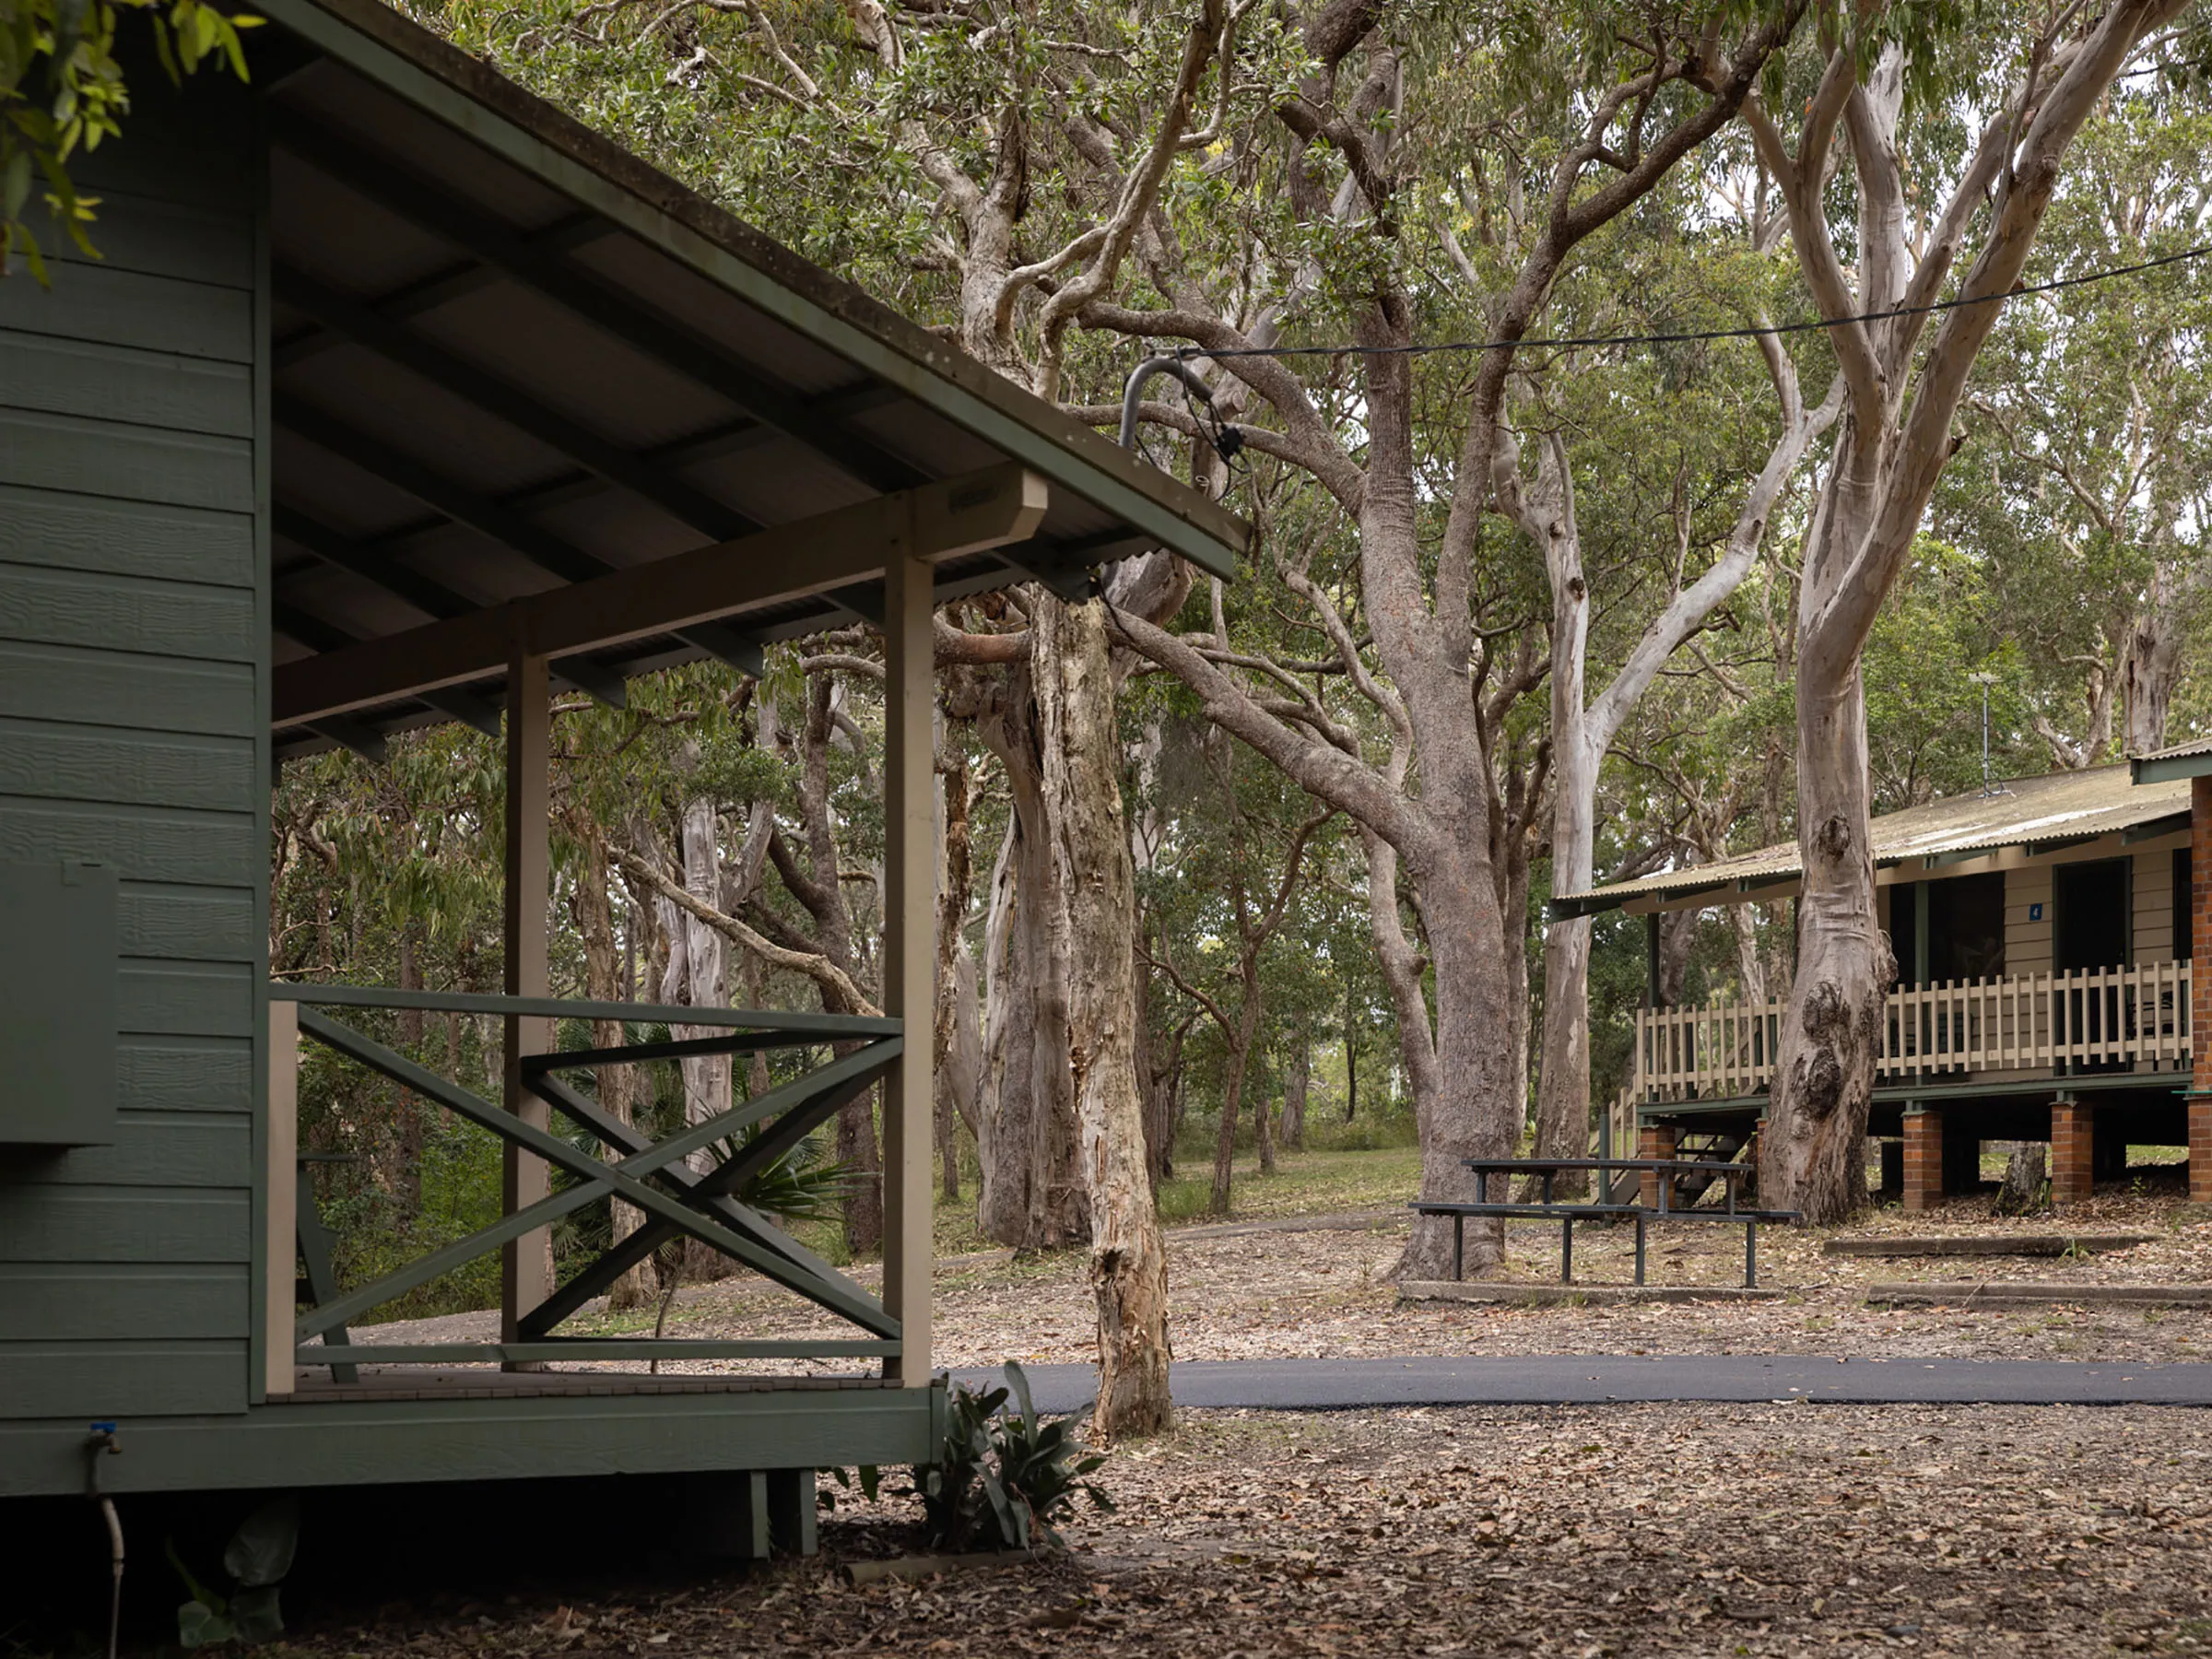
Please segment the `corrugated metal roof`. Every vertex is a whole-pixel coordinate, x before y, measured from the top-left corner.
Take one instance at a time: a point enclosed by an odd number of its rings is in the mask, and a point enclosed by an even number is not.
[[[1035,579],[1075,593],[1093,567],[1166,546],[1218,572],[1232,572],[1250,529],[1225,510],[711,204],[374,0],[271,0],[251,44],[268,138],[274,566],[277,678],[301,660],[1010,462],[1046,480],[1050,502],[1030,540],[936,564],[939,600]],[[705,653],[750,661],[762,644],[879,615],[881,581],[769,597],[742,613],[557,661],[557,677],[615,697],[625,677]],[[352,710],[353,740],[455,714],[487,724],[502,688],[495,677]],[[323,746],[338,723],[283,725],[279,754]]]
[[[2115,765],[2004,782],[1998,794],[1955,796],[1878,817],[1872,821],[1872,837],[1877,865],[1892,866],[1917,859],[1959,857],[2022,844],[2036,849],[2091,839],[2189,813],[2191,786],[2186,780],[2138,785],[2132,782],[2129,766]],[[1704,889],[1787,882],[1802,875],[1798,846],[1792,841],[1710,864],[1678,869],[1554,900],[1562,910],[1582,912],[1612,908],[1643,896],[1678,896]]]
[[[2128,763],[2131,774],[2136,783],[2145,785],[2212,774],[2212,736],[2206,736],[2147,753],[2131,756]]]
[[[2212,755],[2212,735],[2184,743],[2165,747],[2130,758],[2140,760],[2153,760]]]

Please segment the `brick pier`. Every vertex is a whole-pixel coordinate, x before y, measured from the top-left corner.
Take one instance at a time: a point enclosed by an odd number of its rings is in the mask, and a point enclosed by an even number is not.
[[[1919,1107],[1907,1110],[1903,1116],[1903,1207],[1908,1211],[1924,1211],[1937,1206],[1945,1191],[1943,1117],[1939,1109]]]
[[[1636,1156],[1639,1159],[1651,1160],[1671,1159],[1676,1156],[1677,1132],[1672,1126],[1645,1124],[1641,1127]],[[1640,1202],[1645,1208],[1656,1208],[1659,1202],[1659,1177],[1653,1172],[1641,1173],[1640,1186]]]
[[[2091,1196],[2096,1172],[2094,1109],[2084,1103],[2062,1096],[2052,1106],[2050,1175],[2053,1204],[2060,1206],[2081,1202]]]

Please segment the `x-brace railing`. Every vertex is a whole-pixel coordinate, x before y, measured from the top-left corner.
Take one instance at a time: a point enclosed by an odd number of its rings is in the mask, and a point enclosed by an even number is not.
[[[880,1018],[276,983],[271,997],[297,1002],[301,1032],[577,1177],[573,1185],[300,1315],[295,1324],[296,1364],[536,1362],[553,1359],[897,1357],[900,1327],[876,1299],[732,1194],[875,1082],[903,1050],[900,1021]],[[359,1345],[346,1340],[345,1327],[360,1314],[585,1206],[616,1195],[645,1213],[646,1223],[592,1261],[518,1321],[519,1340],[494,1344]],[[356,1006],[730,1027],[724,1035],[542,1053],[524,1058],[523,1086],[596,1137],[615,1158],[596,1158],[321,1013],[316,1006]],[[867,1338],[764,1340],[554,1336],[554,1328],[665,1241],[678,1235],[695,1238],[871,1334]],[[560,1071],[653,1060],[834,1043],[858,1045],[821,1068],[656,1142],[560,1080]],[[726,1140],[727,1155],[705,1173],[688,1167],[691,1153]]]

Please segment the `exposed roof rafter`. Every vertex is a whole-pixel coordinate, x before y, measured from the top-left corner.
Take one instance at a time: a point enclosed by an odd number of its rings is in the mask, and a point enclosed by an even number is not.
[[[875,580],[898,550],[933,561],[1022,540],[1032,532],[1049,505],[1047,487],[1034,473],[1009,463],[638,566],[281,666],[276,672],[273,715],[279,725],[302,724],[499,673],[517,648],[561,658],[674,630],[692,634],[713,617],[777,596],[824,593]]]
[[[547,571],[574,583],[611,573],[615,568],[541,526],[506,504],[478,493],[412,456],[297,398],[280,395],[275,402],[276,419],[281,425],[461,524],[513,550]],[[703,625],[681,634],[690,642],[743,672],[759,676],[763,668],[759,643],[725,625]],[[624,706],[618,689],[610,693],[608,677],[587,671],[573,683],[615,708]]]
[[[761,527],[757,521],[557,411],[536,393],[469,363],[295,268],[279,264],[273,273],[276,298],[307,312],[326,328],[401,366],[488,414],[556,449],[593,473],[649,501],[711,540],[727,539]]]
[[[758,419],[805,444],[835,466],[880,492],[911,488],[926,477],[920,469],[767,380],[724,350],[718,342],[512,230],[499,227],[476,207],[394,157],[336,135],[279,106],[271,112],[271,135],[283,148],[372,202],[550,298],[610,335],[725,397]]]

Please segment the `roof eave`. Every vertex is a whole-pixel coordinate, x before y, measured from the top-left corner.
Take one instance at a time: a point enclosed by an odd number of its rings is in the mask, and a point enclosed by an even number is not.
[[[2200,753],[2130,756],[2131,783],[2140,785],[2180,781],[2212,775],[2212,748]]]

